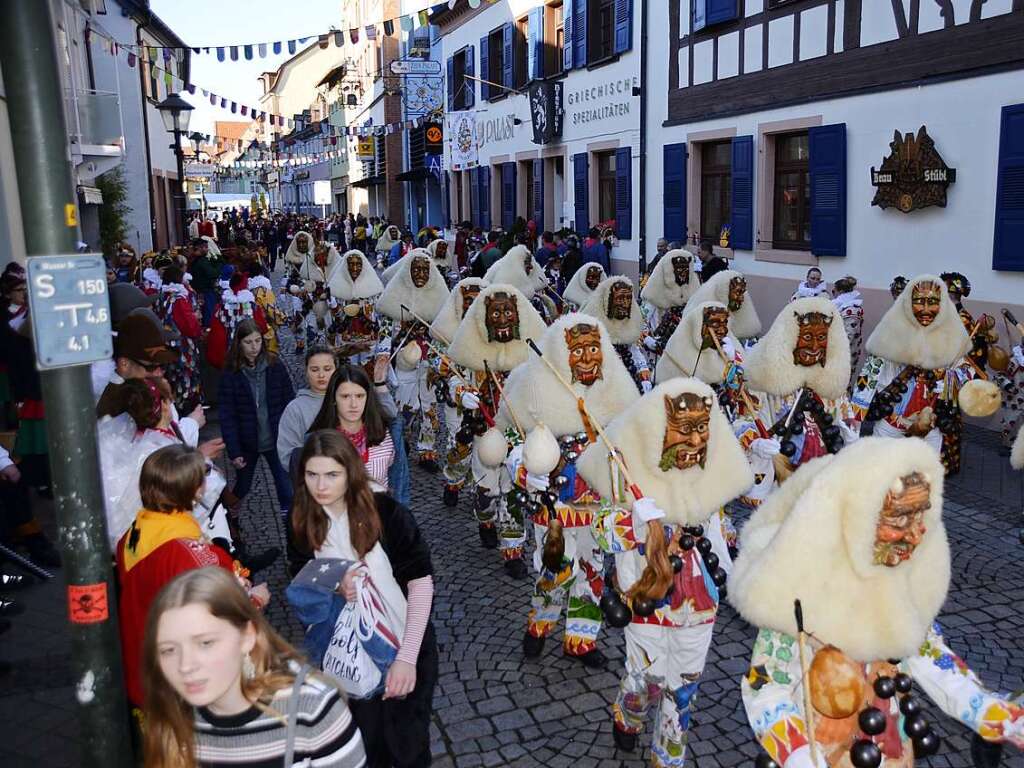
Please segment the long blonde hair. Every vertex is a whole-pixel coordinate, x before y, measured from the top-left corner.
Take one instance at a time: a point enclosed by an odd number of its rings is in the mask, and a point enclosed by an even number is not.
[[[241,680],[243,695],[258,706],[269,701],[277,691],[292,685],[296,676],[289,664],[301,660],[300,653],[272,629],[230,572],[220,567],[207,567],[182,573],[163,588],[151,606],[148,616],[142,654],[142,681],[145,694],[144,754],[146,768],[196,768],[193,708],[170,687],[160,667],[157,646],[157,630],[160,619],[166,611],[194,604],[204,604],[213,616],[230,623],[242,632],[251,624],[257,638],[250,654],[255,670],[254,676]]]

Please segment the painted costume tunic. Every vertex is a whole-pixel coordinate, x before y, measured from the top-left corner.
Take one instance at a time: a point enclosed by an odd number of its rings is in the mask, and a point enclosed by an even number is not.
[[[171,345],[177,347],[180,353],[179,361],[164,368],[164,375],[173,392],[175,405],[180,412],[190,413],[201,400],[202,380],[200,368],[200,350],[199,343],[202,336],[201,313],[196,294],[185,286],[176,284],[163,285],[155,309],[156,313],[166,327],[175,328],[181,337]]]
[[[939,625],[934,623],[915,656],[905,658],[895,665],[883,660],[861,666],[869,684],[879,675],[907,674],[946,715],[959,721],[988,740],[1005,740],[1019,748],[1024,747],[1024,695],[1006,696],[988,691],[968,666],[945,643]],[[760,744],[780,766],[785,766],[792,753],[809,743],[803,710],[802,675],[796,638],[778,631],[762,628],[756,639],[749,670],[741,682],[742,699],[749,722]],[[866,703],[881,710],[887,719],[887,729],[873,739],[883,754],[881,768],[909,768],[914,762],[912,741],[903,731],[904,718],[899,711],[899,695],[886,699],[877,698],[871,690],[871,701]],[[862,736],[855,716],[843,720],[826,718],[816,711],[814,719],[816,743],[829,766],[847,765],[851,743]],[[811,637],[808,641],[815,650],[821,646]]]
[[[850,389],[856,382],[856,372],[863,346],[863,324],[864,318],[863,301],[858,291],[852,291],[838,295],[832,300],[843,323],[846,334],[849,341],[852,373],[851,374]]]
[[[408,371],[395,367],[397,382],[395,400],[406,415],[406,433],[409,444],[414,445],[417,458],[421,461],[437,461],[436,440],[440,425],[435,394],[433,389],[438,357],[428,344],[429,330],[417,321],[411,321],[413,326],[407,337],[410,323],[403,323],[398,326],[395,337],[400,343],[405,338],[404,343],[414,342],[421,348],[421,358],[414,370]]]

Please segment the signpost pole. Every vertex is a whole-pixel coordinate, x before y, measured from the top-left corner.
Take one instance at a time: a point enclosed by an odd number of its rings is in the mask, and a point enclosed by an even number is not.
[[[96,440],[96,420],[88,365],[81,365],[40,372],[53,487],[69,600],[71,665],[82,737],[79,747],[80,765],[90,768],[131,766],[132,762],[122,671],[115,596],[112,581]],[[74,254],[78,233],[74,191],[68,159],[61,76],[55,47],[50,4],[33,0],[5,0],[5,24],[0,25],[0,68],[18,76],[5,78],[9,111],[19,117],[10,124],[27,251],[30,256]],[[77,603],[70,603],[71,596],[80,596]]]

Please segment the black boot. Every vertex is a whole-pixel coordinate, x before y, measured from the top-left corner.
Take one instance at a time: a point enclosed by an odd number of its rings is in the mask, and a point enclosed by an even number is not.
[[[526,658],[537,658],[542,654],[544,649],[546,638],[542,637],[536,637],[528,632],[524,635],[523,642],[523,653]]]
[[[637,742],[637,738],[636,734],[632,734],[621,730],[613,722],[613,739],[617,748],[623,751],[632,752],[636,750]]]
[[[459,497],[459,489],[446,486],[443,493],[443,502],[446,507],[455,507],[458,505]]]
[[[600,650],[595,648],[585,654],[573,657],[589,669],[605,669],[608,663],[608,659]]]
[[[496,529],[494,526],[480,525],[479,530],[480,541],[482,546],[486,549],[496,549],[498,545],[498,538]]]
[[[521,557],[504,561],[504,566],[507,574],[512,578],[516,580],[520,580],[526,578],[528,574],[527,568]]]

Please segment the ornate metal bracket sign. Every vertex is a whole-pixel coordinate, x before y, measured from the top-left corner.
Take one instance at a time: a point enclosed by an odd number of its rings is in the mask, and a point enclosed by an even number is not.
[[[871,168],[871,184],[877,188],[871,204],[883,208],[894,207],[905,213],[931,206],[946,207],[948,186],[956,181],[956,170],[947,166],[936,149],[934,141],[928,134],[925,126],[921,126],[916,136],[911,132],[903,135],[897,130],[890,145],[890,154],[882,161],[880,169]]]

